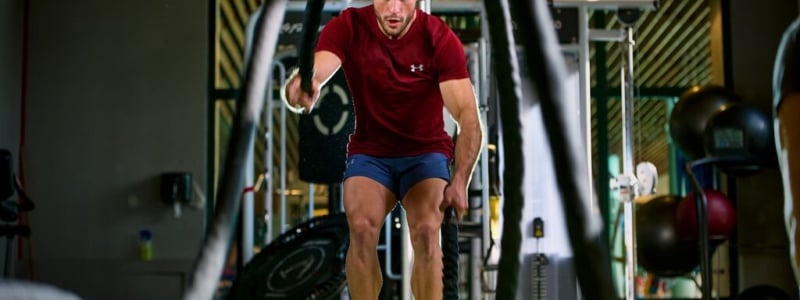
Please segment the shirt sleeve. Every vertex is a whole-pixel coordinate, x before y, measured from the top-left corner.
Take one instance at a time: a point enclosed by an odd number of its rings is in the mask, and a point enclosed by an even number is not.
[[[330,20],[323,28],[319,36],[316,48],[316,52],[323,51],[328,51],[334,54],[344,63],[346,59],[346,47],[350,44],[351,34],[351,21],[352,9],[346,9],[338,16]]]
[[[438,71],[438,79],[439,83],[450,80],[469,78],[469,74],[467,70],[466,56],[463,45],[457,36],[450,28],[443,25],[441,37],[436,46],[435,58],[439,66]]]

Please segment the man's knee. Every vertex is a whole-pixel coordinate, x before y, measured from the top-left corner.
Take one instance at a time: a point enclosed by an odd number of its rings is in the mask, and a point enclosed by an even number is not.
[[[350,218],[348,223],[351,241],[356,242],[357,246],[372,247],[374,248],[377,244],[379,236],[381,223],[370,219],[366,217],[356,216]],[[351,247],[354,245],[351,242]]]
[[[415,252],[419,255],[425,255],[431,257],[439,250],[439,234],[440,224],[432,222],[426,222],[413,225],[410,231]]]

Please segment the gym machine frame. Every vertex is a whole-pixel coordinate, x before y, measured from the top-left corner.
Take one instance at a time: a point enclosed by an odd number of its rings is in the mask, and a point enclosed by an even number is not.
[[[584,131],[585,156],[587,161],[591,161],[591,128],[590,76],[589,41],[611,41],[624,42],[626,46],[628,63],[623,65],[622,73],[623,91],[623,117],[626,123],[623,129],[623,152],[627,158],[625,172],[625,177],[621,179],[627,183],[623,185],[629,193],[625,206],[625,212],[626,224],[634,224],[633,194],[635,181],[632,157],[633,152],[631,124],[633,112],[633,61],[633,48],[634,44],[632,24],[626,24],[624,31],[598,30],[589,29],[588,20],[588,9],[628,9],[655,10],[658,5],[658,1],[639,1],[635,0],[623,1],[579,1],[549,0],[548,3],[553,7],[577,7],[579,24],[578,45],[561,45],[562,52],[578,52],[579,56],[580,87],[581,127]],[[634,277],[636,270],[635,247],[635,226],[626,226],[625,231],[627,252],[626,259],[626,283],[625,299],[632,300],[636,298]],[[588,176],[587,181],[583,183],[587,186],[593,186],[592,179]],[[591,164],[587,163],[585,167],[587,174],[591,174]],[[583,195],[585,199],[592,199],[591,195]]]
[[[548,0],[555,7],[577,7],[579,11],[579,38],[577,47],[571,46],[564,47],[565,51],[577,48],[579,53],[580,67],[581,104],[582,126],[585,130],[586,156],[591,162],[591,126],[591,100],[589,46],[589,41],[621,42],[624,47],[623,51],[624,55],[622,66],[620,71],[621,81],[622,151],[623,173],[617,178],[617,182],[623,203],[624,226],[625,274],[624,300],[636,300],[635,276],[637,268],[635,230],[635,191],[636,181],[633,157],[634,151],[632,125],[635,95],[634,94],[634,51],[635,41],[633,37],[633,25],[638,19],[638,10],[655,10],[658,6],[658,1],[618,0],[614,1],[566,0]],[[632,11],[637,15],[633,18],[623,23],[623,30],[606,30],[590,29],[588,22],[588,12],[589,8],[624,11]],[[589,186],[594,186],[590,178]],[[591,168],[590,163],[586,166]]]

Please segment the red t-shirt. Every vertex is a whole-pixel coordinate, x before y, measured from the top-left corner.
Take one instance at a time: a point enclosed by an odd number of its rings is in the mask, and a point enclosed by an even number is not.
[[[348,8],[337,17],[328,22],[320,34],[316,50],[330,51],[340,58],[354,105],[355,117],[355,129],[348,142],[348,156],[355,154],[365,154],[380,157],[412,156],[436,152],[442,153],[452,159],[454,144],[444,129],[443,104],[439,83],[448,80],[468,78],[468,74],[464,49],[460,41],[450,28],[439,18],[417,10],[415,19],[403,38],[393,40],[384,35],[378,25],[373,5],[360,8]]]

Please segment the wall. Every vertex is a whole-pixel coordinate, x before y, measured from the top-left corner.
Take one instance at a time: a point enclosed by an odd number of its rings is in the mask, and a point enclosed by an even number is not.
[[[71,290],[87,298],[107,299],[148,297],[141,293],[156,291],[165,299],[175,299],[199,248],[202,236],[204,211],[185,209],[180,218],[174,218],[171,209],[160,202],[158,194],[160,173],[187,170],[202,187],[206,181],[207,137],[206,133],[208,42],[208,6],[206,2],[185,0],[125,0],[119,1],[85,0],[73,1],[41,0],[31,1],[28,102],[26,129],[27,146],[25,164],[28,190],[39,206],[31,215],[33,238],[33,262],[36,279]],[[137,232],[144,227],[153,231],[155,261],[147,263],[137,263]]]
[[[19,143],[19,120],[21,81],[20,75],[22,66],[21,62],[22,40],[22,0],[8,0],[0,2],[0,44],[4,45],[0,50],[0,123],[0,148],[12,150],[15,158]]]
[[[737,180],[735,193],[738,207],[739,279],[740,290],[756,284],[771,284],[781,287],[796,297],[797,289],[794,283],[789,263],[786,233],[783,223],[783,199],[780,175],[776,168],[770,168],[754,176]],[[726,37],[728,46],[726,71],[728,75],[725,83],[747,102],[756,106],[766,112],[771,112],[771,102],[772,96],[771,85],[775,54],[783,31],[798,15],[798,3],[794,0],[771,1],[767,2],[752,0],[727,1],[727,13],[729,33]]]
[[[21,77],[22,25],[22,0],[5,0],[0,2],[0,45],[4,45],[0,49],[0,149],[7,149],[11,151],[14,162],[18,159],[20,111]],[[5,257],[7,248],[3,246],[0,250],[0,257]],[[4,259],[0,264],[0,268],[4,268]]]

